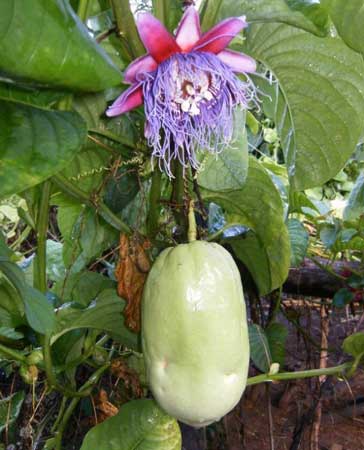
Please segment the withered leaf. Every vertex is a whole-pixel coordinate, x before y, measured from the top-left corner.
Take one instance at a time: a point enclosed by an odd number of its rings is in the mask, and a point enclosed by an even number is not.
[[[130,389],[133,396],[133,398],[143,398],[144,394],[138,374],[134,369],[128,366],[125,360],[121,359],[117,359],[112,362],[111,369],[111,373],[116,377],[122,379],[126,388]]]
[[[123,298],[127,302],[124,313],[126,324],[131,330],[138,333],[140,330],[140,304],[144,286],[148,272],[150,269],[150,262],[146,250],[151,247],[149,241],[141,239],[137,237],[129,237],[125,234],[121,234],[120,239],[119,261],[115,270],[115,274],[118,284],[118,295]]]
[[[113,416],[118,413],[119,409],[109,401],[107,392],[103,389],[100,390],[93,398],[97,416],[95,422],[100,423],[108,418]]]

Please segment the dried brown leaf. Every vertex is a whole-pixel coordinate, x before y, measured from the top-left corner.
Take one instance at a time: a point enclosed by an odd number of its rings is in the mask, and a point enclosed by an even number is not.
[[[126,324],[133,332],[140,332],[140,306],[143,290],[147,275],[150,269],[150,262],[146,250],[150,248],[150,244],[148,240],[141,241],[136,237],[129,238],[127,235],[121,233],[120,240],[119,261],[115,271],[115,275],[118,283],[118,295],[127,301],[124,311],[124,315],[126,320]]]
[[[116,415],[120,411],[117,407],[109,401],[107,392],[101,388],[100,390],[93,398],[95,408],[96,412],[96,423],[100,423],[108,418]]]
[[[123,380],[125,387],[131,390],[134,398],[142,398],[144,395],[140,380],[137,372],[133,369],[128,366],[124,359],[117,359],[112,362],[111,369],[111,373],[116,377]]]

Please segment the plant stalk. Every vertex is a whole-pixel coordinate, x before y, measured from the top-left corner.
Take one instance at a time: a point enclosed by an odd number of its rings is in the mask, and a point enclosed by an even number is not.
[[[158,167],[155,167],[152,176],[152,181],[151,188],[149,196],[149,208],[147,222],[148,235],[153,238],[157,235],[158,231],[160,212],[161,185],[162,174]]]
[[[247,382],[247,386],[253,385],[266,382],[279,381],[300,379],[307,378],[316,377],[324,375],[344,375],[345,371],[352,366],[352,362],[348,362],[343,364],[323,369],[317,369],[301,371],[291,372],[283,372],[275,374],[263,374],[253,377],[248,378]]]
[[[46,244],[48,227],[49,213],[49,205],[51,189],[51,182],[48,180],[43,183],[41,197],[40,201],[36,226],[37,238],[37,245],[34,276],[34,287],[43,293],[47,292],[46,262]]]
[[[62,418],[59,422],[58,431],[57,429],[56,435],[55,450],[61,450],[62,438],[63,434],[68,422],[74,411],[77,406],[80,399],[83,395],[79,395],[79,396],[72,399],[65,412]],[[98,370],[93,373],[83,386],[79,389],[78,393],[81,394],[86,392],[88,393],[99,380],[103,374],[109,367],[111,363],[107,363],[99,368]]]
[[[88,16],[90,4],[90,0],[79,0],[79,3],[77,13],[82,22],[85,22]]]
[[[7,347],[1,344],[0,345],[0,354],[5,355],[5,357],[11,359],[9,360],[13,360],[25,363],[26,362],[26,358],[22,353],[18,351]]]
[[[197,237],[197,228],[195,215],[194,208],[194,202],[191,200],[190,202],[188,216],[188,242],[191,242],[196,241]]]
[[[125,39],[128,44],[133,58],[137,58],[145,53],[145,50],[138,33],[133,15],[130,8],[130,4],[129,0],[111,0],[111,4],[116,21],[117,26],[120,37],[125,37]]]
[[[166,14],[165,7],[165,0],[153,0],[153,11],[156,18],[163,23],[165,23]]]
[[[174,209],[174,215],[176,223],[181,229],[181,235],[183,239],[185,238],[187,229],[187,222],[184,210],[184,176],[183,167],[178,160],[174,160],[174,177],[173,182],[172,201]]]

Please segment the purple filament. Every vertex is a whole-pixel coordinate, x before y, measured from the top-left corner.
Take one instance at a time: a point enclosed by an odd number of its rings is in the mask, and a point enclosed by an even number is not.
[[[238,106],[246,109],[251,102],[256,103],[256,90],[250,79],[245,75],[245,82],[238,78],[229,67],[213,54],[204,52],[193,52],[185,54],[175,54],[160,64],[155,71],[140,75],[138,80],[143,89],[146,118],[145,134],[149,145],[153,148],[152,157],[158,159],[160,169],[165,171],[172,178],[171,162],[177,158],[185,169],[189,163],[196,170],[199,166],[197,152],[206,151],[217,154],[223,150],[230,142],[233,134],[233,116],[234,108]]]

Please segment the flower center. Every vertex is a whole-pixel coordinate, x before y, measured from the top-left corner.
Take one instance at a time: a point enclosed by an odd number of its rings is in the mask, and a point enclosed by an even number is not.
[[[173,85],[171,91],[171,99],[176,109],[181,112],[187,113],[191,116],[195,116],[201,114],[201,104],[211,102],[215,97],[212,85],[211,75],[194,67],[187,71],[180,67],[178,60],[173,62],[172,77],[172,81]]]

